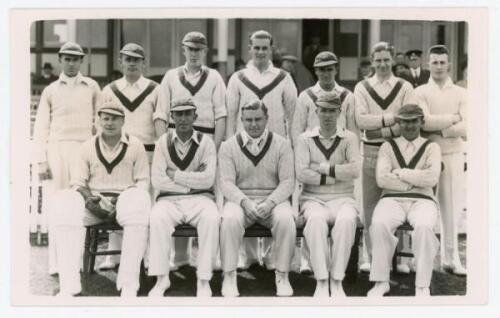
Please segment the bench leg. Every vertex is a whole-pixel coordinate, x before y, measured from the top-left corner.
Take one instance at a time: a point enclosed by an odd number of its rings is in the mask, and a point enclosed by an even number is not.
[[[351,252],[348,264],[346,271],[346,275],[344,281],[347,283],[355,283],[357,279],[358,273],[359,251],[359,245],[361,238],[362,234],[362,230],[360,229],[356,229],[355,238],[354,243],[351,249]]]
[[[90,264],[90,256],[91,258],[90,251],[91,232],[90,228],[86,228],[86,232],[84,244],[83,265],[83,286],[86,290],[87,289],[89,274],[90,276],[89,262]]]
[[[98,242],[99,230],[92,230],[91,233],[91,243],[90,241],[91,249],[89,265],[89,274],[94,274],[95,272],[94,268],[95,266],[95,262],[96,256],[95,254],[97,251]]]
[[[84,244],[83,266],[83,274],[85,275],[89,274],[90,251],[90,245],[91,235],[90,231],[92,231],[88,228],[87,227],[86,232]]]

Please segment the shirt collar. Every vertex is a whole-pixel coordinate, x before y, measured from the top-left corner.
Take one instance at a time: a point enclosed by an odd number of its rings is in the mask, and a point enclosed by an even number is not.
[[[383,84],[387,83],[389,84],[391,88],[395,86],[398,80],[399,79],[392,74],[391,74],[389,78],[386,80],[382,82],[381,83],[376,75],[374,75],[370,78],[368,80],[371,86],[374,86],[378,84]]]
[[[123,143],[125,144],[129,144],[129,138],[127,134],[122,132],[119,143],[117,144]],[[103,135],[102,137],[102,133],[103,132],[99,133],[99,142],[103,145],[107,146],[104,142]]]
[[[444,89],[453,87],[454,84],[450,77],[448,77],[442,89]],[[428,83],[434,86],[439,89],[441,89],[438,85],[434,80],[432,77],[430,77]]]
[[[259,138],[252,138],[244,129],[241,133],[243,143],[243,147],[245,147],[250,141],[255,142],[258,144],[263,140],[267,140],[268,133],[268,129],[266,128]]]
[[[75,77],[75,83],[83,83],[88,85],[87,79],[86,79],[79,71]],[[59,77],[60,82],[63,83],[68,84],[72,79],[69,77],[63,72],[62,71]]]
[[[269,72],[273,74],[278,74],[280,70],[273,65],[272,61],[268,61],[268,65],[267,67],[262,74]],[[255,72],[261,73],[260,72],[255,65],[252,59],[247,64],[247,68]]]
[[[412,140],[411,142],[415,147],[415,149],[418,149],[425,141],[425,139],[419,135],[416,139]],[[397,138],[398,140],[399,145],[403,151],[404,151],[410,142],[402,136],[401,136]]]
[[[189,139],[185,142],[180,139],[175,130],[173,130],[172,133],[172,140],[176,141],[175,140],[177,139],[180,142],[184,144],[185,144],[192,140],[194,142],[199,145],[200,145],[200,140],[198,139],[198,135],[196,131],[193,131],[193,133]]]
[[[200,76],[203,69],[203,64],[200,68],[198,72],[197,70],[197,72],[193,74],[189,72],[188,67],[187,61],[182,68],[183,70],[185,75],[194,76],[192,77],[196,76]]]
[[[140,77],[135,83],[131,84],[126,80],[125,76],[117,80],[116,79],[116,84],[118,88],[118,89],[123,90],[125,87],[130,86],[134,86],[138,87],[141,91],[145,89],[146,89],[147,85],[149,84],[147,79],[143,76],[141,75]]]
[[[322,92],[328,92],[324,90],[320,87],[319,80],[313,87],[312,89],[314,93],[318,94]],[[332,91],[336,91],[339,92],[342,90],[338,89],[341,87],[334,81],[334,83]]]
[[[333,136],[329,137],[325,137],[321,135],[320,130],[320,126],[317,126],[313,128],[307,133],[309,137],[320,137],[320,139],[332,139],[336,137],[337,136],[340,138],[344,138],[345,136],[345,129],[343,128],[337,127],[336,133]]]

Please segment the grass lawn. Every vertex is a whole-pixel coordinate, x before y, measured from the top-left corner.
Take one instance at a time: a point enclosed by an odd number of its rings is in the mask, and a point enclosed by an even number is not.
[[[59,286],[57,277],[50,276],[47,272],[47,247],[33,246],[31,250],[30,275],[30,289],[33,294],[40,295],[54,295],[58,290]],[[274,272],[267,270],[263,267],[257,265],[251,267],[247,270],[238,273],[238,284],[241,297],[254,296],[271,297],[275,295]],[[437,256],[431,286],[431,295],[466,295],[466,278],[452,275],[441,271]],[[115,286],[116,278],[116,270],[99,271],[89,277],[83,288],[84,295],[93,296],[119,296]],[[196,285],[195,268],[188,266],[183,266],[178,271],[170,273],[171,287],[164,296],[195,296]],[[389,296],[414,296],[414,289],[415,274],[391,274],[391,291]],[[302,275],[295,272],[290,272],[290,281],[293,288],[295,297],[312,296],[315,288],[315,281],[312,275]],[[368,279],[368,273],[359,273],[356,282],[343,283],[347,296],[365,296],[372,284]],[[146,296],[148,291],[152,288],[155,282],[155,277],[145,277],[142,281],[139,296]],[[211,284],[214,296],[219,296],[222,282],[222,276],[220,272],[215,272]],[[460,237],[460,252],[463,261],[465,256],[465,237]],[[97,263],[101,262],[103,258],[97,258]]]

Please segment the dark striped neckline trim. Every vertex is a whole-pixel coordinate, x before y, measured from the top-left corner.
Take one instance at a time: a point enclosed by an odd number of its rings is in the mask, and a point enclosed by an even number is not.
[[[206,67],[202,66],[201,69],[201,74],[200,78],[194,87],[189,81],[188,82],[184,73],[183,67],[178,68],[178,73],[179,79],[182,85],[189,91],[192,96],[196,95],[201,88],[202,88],[206,81],[207,80],[209,71]]]
[[[178,156],[172,137],[172,133],[169,132],[167,135],[167,146],[168,152],[173,163],[183,172],[191,163],[194,157],[199,146],[193,139],[190,146],[187,155],[182,159]],[[200,144],[203,136],[202,133],[193,131],[193,134],[197,134],[198,141]]]
[[[416,166],[422,157],[426,149],[426,148],[431,142],[430,140],[426,140],[412,158],[408,164],[407,164],[401,151],[395,141],[391,139],[389,142],[392,148],[396,158],[400,167],[400,168],[404,168],[415,169]]]
[[[313,88],[312,87],[308,89],[307,88],[306,92],[313,102],[314,103],[316,103],[318,96],[313,92]],[[340,97],[341,103],[343,103],[350,92],[349,90],[345,89],[340,93]]]
[[[261,100],[270,92],[285,78],[287,73],[281,69],[280,72],[269,84],[265,86],[260,89],[249,80],[243,72],[243,70],[242,70],[237,73],[238,77],[243,84],[248,88]]]
[[[389,106],[394,100],[403,86],[404,80],[400,79],[399,79],[387,97],[384,99],[380,96],[370,84],[368,80],[363,80],[362,83],[365,88],[373,100],[384,110],[388,108]]]
[[[124,143],[120,152],[117,156],[112,162],[108,162],[105,158],[100,147],[99,142],[99,137],[96,137],[95,141],[95,145],[97,156],[99,160],[104,166],[109,175],[110,174],[111,174],[114,168],[122,161],[125,156],[128,146],[126,143]]]
[[[337,148],[340,143],[341,140],[339,136],[336,136],[332,145],[330,148],[326,148],[321,142],[319,136],[314,136],[313,139],[316,145],[323,154],[327,160],[330,160],[331,156]]]
[[[256,155],[254,155],[247,149],[243,143],[243,140],[240,132],[236,137],[239,146],[244,155],[252,162],[254,166],[257,166],[258,164],[263,158],[267,153],[271,145],[271,144],[273,137],[273,133],[269,131],[267,139],[265,144],[261,151]]]
[[[150,82],[145,90],[132,101],[127,98],[118,88],[116,84],[116,82],[111,83],[110,86],[111,90],[120,101],[122,105],[126,108],[131,112],[132,112],[139,107],[148,95],[151,94],[157,85],[155,82],[151,81]]]

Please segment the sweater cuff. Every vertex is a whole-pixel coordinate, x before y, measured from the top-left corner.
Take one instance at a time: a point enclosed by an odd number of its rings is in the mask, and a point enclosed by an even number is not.
[[[394,114],[390,113],[388,114],[384,114],[382,115],[382,119],[384,126],[382,127],[387,127],[391,126],[395,123],[395,119]]]
[[[391,127],[384,127],[386,128],[381,128],[381,131],[382,137],[387,138],[391,138],[392,136],[392,132],[390,128]]]
[[[326,161],[319,164],[319,172],[326,175],[330,173],[330,163]]]
[[[335,165],[333,164],[331,164],[329,170],[329,176],[333,178],[337,177],[335,175]]]
[[[324,185],[326,184],[326,180],[327,176],[325,174],[321,174],[320,183],[320,185]]]
[[[336,183],[336,179],[328,176],[326,178],[326,183],[324,184],[328,185],[332,185]]]

